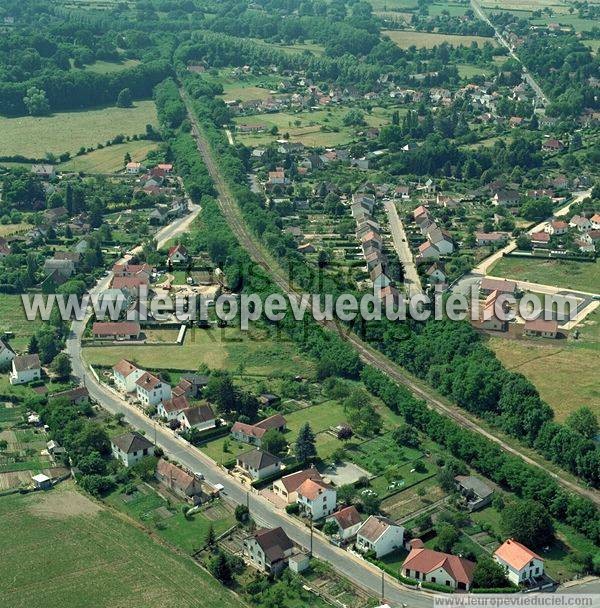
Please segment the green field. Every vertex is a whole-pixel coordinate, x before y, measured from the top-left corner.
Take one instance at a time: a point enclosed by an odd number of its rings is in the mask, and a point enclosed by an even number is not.
[[[103,148],[81,156],[77,156],[64,163],[61,163],[59,167],[60,171],[67,171],[91,173],[114,173],[122,170],[124,166],[124,158],[127,152],[131,157],[132,161],[137,162],[143,161],[149,153],[157,148],[157,143],[145,140],[138,140]]]
[[[20,351],[26,349],[30,338],[42,322],[38,320],[30,322],[26,319],[20,295],[4,294],[0,294],[0,333],[7,331],[12,331],[16,337],[9,342],[15,351]]]
[[[29,608],[42,605],[46,608],[86,608],[90,606],[140,608],[219,608],[223,606],[242,607],[241,602],[189,559],[176,554],[127,521],[72,489],[68,483],[48,492],[25,495],[14,495],[0,498],[0,515],[4,531],[0,538],[0,547],[3,557],[0,563],[0,595],[3,604],[12,608]]]
[[[469,79],[470,78],[481,75],[486,76],[490,75],[491,70],[487,69],[483,67],[471,64],[457,64],[458,74],[463,78]]]
[[[147,124],[157,125],[156,109],[153,101],[136,101],[133,108],[124,108],[110,107],[84,111],[57,113],[47,117],[31,117],[8,118],[0,117],[0,155],[4,156],[21,155],[33,158],[41,158],[47,153],[60,154],[66,152],[73,154],[81,147],[94,147],[99,143],[103,144],[108,140],[120,134],[131,135],[144,133]]]
[[[588,405],[600,418],[600,390],[597,373],[600,368],[600,342],[587,343],[583,341],[585,328],[582,332],[581,345],[570,340],[565,346],[564,341],[520,341],[494,337],[487,342],[497,356],[508,369],[521,373],[534,383],[542,397],[554,410],[557,420],[562,421],[573,411],[583,405]],[[597,320],[600,315],[595,313]]]
[[[85,66],[84,70],[90,72],[105,74],[118,72],[137,66],[140,62],[137,60],[130,59],[120,62],[112,62],[99,60],[88,66]]]
[[[336,108],[308,112],[280,112],[271,114],[257,115],[249,117],[241,116],[235,119],[236,124],[255,125],[261,125],[266,127],[266,132],[255,134],[245,134],[235,133],[235,139],[249,146],[265,145],[281,138],[282,134],[288,133],[291,141],[301,142],[308,146],[334,146],[346,144],[353,140],[358,132],[367,127],[347,127],[343,125],[343,118],[350,108]],[[389,112],[383,108],[375,107],[370,114],[364,113],[365,120],[369,126],[379,127],[390,123]],[[275,125],[278,129],[278,135],[272,135],[268,131]]]
[[[487,43],[489,43],[495,46],[496,44],[494,39],[490,37],[472,36],[465,36],[450,34],[443,34],[413,31],[414,30],[383,30],[382,34],[388,36],[395,44],[401,48],[406,49],[412,46],[419,48],[432,48],[445,42],[453,46],[470,46],[472,42],[477,42],[480,47]]]
[[[593,293],[600,293],[600,260],[596,260],[596,263],[558,260],[551,260],[536,258],[504,257],[490,268],[489,273],[494,276],[503,277],[524,281],[583,291]]]
[[[262,375],[280,375],[284,373],[295,374],[300,370],[304,373],[311,373],[313,364],[298,354],[294,345],[288,341],[277,341],[261,332],[244,332],[234,328],[204,330],[196,329],[188,331],[183,346],[162,345],[132,346],[86,347],[84,351],[85,360],[95,365],[111,366],[123,358],[131,359],[143,367],[158,369],[166,367],[170,369],[196,370],[200,364],[205,364],[214,369],[227,369],[235,371],[243,367],[244,373]]]

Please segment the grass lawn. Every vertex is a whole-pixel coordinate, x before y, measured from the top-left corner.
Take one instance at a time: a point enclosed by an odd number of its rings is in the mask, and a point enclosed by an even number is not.
[[[45,608],[86,608],[90,606],[126,606],[130,608],[219,608],[223,606],[242,607],[241,602],[189,559],[176,554],[127,521],[76,491],[67,482],[46,493],[0,497],[0,517],[4,524],[4,532],[0,538],[0,548],[3,558],[0,564],[0,594],[4,604],[13,608],[26,608],[39,605],[42,596]]]
[[[12,348],[18,352],[26,349],[30,338],[43,322],[39,320],[31,321],[27,320],[20,295],[12,294],[0,294],[0,333],[7,331],[12,331],[16,337],[10,341]]]
[[[457,67],[459,74],[462,78],[469,79],[475,76],[484,75],[482,76],[487,76],[492,72],[484,67],[476,65],[470,64],[457,64]]]
[[[307,408],[298,410],[290,414],[286,414],[287,427],[291,432],[295,438],[298,432],[304,423],[308,422],[315,434],[336,426],[346,421],[342,405],[334,401],[327,401],[327,402]]]
[[[0,117],[0,131],[3,135],[0,141],[0,155],[13,155],[20,154],[27,157],[38,158],[43,157],[48,152],[59,154],[65,152],[75,153],[82,147],[96,146],[120,134],[129,135],[144,133],[147,124],[157,125],[156,109],[153,101],[136,101],[133,108],[106,107],[92,110],[57,113],[47,117],[30,117],[8,118]]]
[[[370,0],[370,3],[375,11],[394,11],[400,9],[412,9],[417,8],[418,4],[417,0]]]
[[[142,485],[143,490],[149,493],[136,492],[131,500],[123,494],[118,490],[107,498],[107,502],[136,519],[155,531],[168,542],[187,553],[191,554],[202,547],[211,523],[217,536],[223,533],[235,524],[235,519],[228,510],[217,501],[209,507],[209,513],[221,516],[216,519],[207,517],[201,512],[194,514],[191,519],[186,520],[181,511],[182,503],[171,505],[148,486]]]
[[[381,32],[390,38],[398,47],[406,49],[412,46],[419,48],[432,48],[445,42],[453,46],[464,46],[469,47],[472,42],[477,42],[481,48],[486,42],[496,46],[494,39],[490,37],[472,36],[465,36],[450,34],[440,34],[436,33],[420,32],[409,30],[385,30]]]
[[[411,463],[417,459],[421,459],[422,453],[418,450],[406,447],[398,447],[394,442],[389,434],[375,438],[362,444],[356,449],[349,451],[351,460],[360,466],[368,470],[375,475],[380,475],[384,473],[387,468],[393,465],[400,466]]]
[[[93,63],[93,64],[83,67],[84,71],[92,72],[101,74],[116,73],[136,66],[140,63],[138,60],[128,59],[121,62],[112,62],[100,60]]]
[[[195,370],[203,363],[214,369],[238,370],[242,366],[245,373],[261,375],[280,375],[286,373],[295,374],[299,368],[309,375],[315,365],[299,354],[294,345],[288,341],[278,341],[260,331],[244,332],[235,328],[223,329],[195,329],[187,331],[184,346],[160,345],[135,346],[119,345],[107,347],[85,347],[84,352],[85,357],[91,364],[111,366],[124,357],[137,362],[141,367]]]
[[[266,132],[253,134],[245,134],[235,133],[235,139],[249,146],[265,145],[280,138],[283,133],[289,133],[291,141],[298,141],[310,146],[332,146],[341,145],[352,141],[357,133],[366,127],[347,127],[343,125],[343,118],[350,108],[333,108],[307,112],[281,112],[248,117],[242,116],[235,119],[236,124],[255,125],[261,125],[266,126]],[[368,126],[379,127],[390,123],[389,112],[381,108],[374,108],[371,114],[364,114]],[[274,136],[267,132],[275,125],[280,133]],[[320,130],[322,126],[331,129],[327,131]]]
[[[553,408],[557,420],[562,421],[574,410],[585,404],[600,417],[600,388],[598,384],[598,370],[600,366],[600,350],[597,343],[578,345],[571,341],[545,341],[511,340],[493,337],[489,339],[488,344],[507,368],[523,374],[536,386],[542,398]]]
[[[103,148],[81,156],[74,157],[68,161],[59,165],[59,170],[64,171],[68,171],[90,173],[115,173],[123,170],[125,154],[128,152],[134,162],[142,162],[151,151],[157,149],[157,143],[144,140],[138,140]]]
[[[596,293],[600,293],[600,260],[593,262],[585,262],[558,260],[552,260],[533,258],[503,257],[490,269],[489,274],[519,280]]]

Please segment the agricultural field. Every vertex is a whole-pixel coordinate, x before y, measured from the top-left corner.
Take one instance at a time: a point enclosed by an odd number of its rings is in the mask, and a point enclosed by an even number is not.
[[[373,10],[379,12],[409,10],[417,9],[418,4],[418,0],[369,0],[371,5],[373,6]]]
[[[495,40],[491,37],[471,36],[465,36],[450,34],[443,34],[413,31],[414,30],[385,30],[381,33],[387,36],[400,48],[407,49],[412,46],[419,48],[432,48],[445,42],[453,46],[469,46],[475,41],[480,46],[489,43],[495,46],[496,44]]]
[[[588,406],[600,417],[600,390],[597,373],[600,366],[600,355],[599,342],[586,342],[583,336],[579,345],[573,341],[538,341],[514,340],[493,337],[489,339],[488,344],[500,360],[508,369],[524,374],[538,389],[542,398],[553,408],[557,420],[562,421],[572,412],[583,405]],[[596,311],[596,327],[599,315]],[[577,381],[572,381],[575,376]]]
[[[88,147],[102,144],[120,134],[131,135],[144,133],[148,124],[157,125],[156,109],[153,101],[136,101],[133,108],[109,107],[91,110],[58,113],[47,117],[29,117],[10,118],[0,117],[0,131],[3,135],[0,144],[0,156],[20,155],[31,158],[43,158],[46,153],[61,154],[65,152],[75,153],[82,147]]]
[[[17,224],[0,224],[0,237],[5,238],[9,236],[23,232],[31,228],[31,225],[22,222]]]
[[[5,531],[0,540],[0,547],[3,557],[0,567],[0,594],[5,604],[15,608],[25,608],[39,604],[40,596],[46,608],[82,608],[97,604],[100,596],[102,606],[127,606],[131,608],[209,608],[227,605],[235,608],[243,606],[240,601],[188,558],[176,554],[122,517],[74,490],[72,484],[64,483],[46,493],[0,497],[0,517],[4,523]]]
[[[471,64],[457,64],[456,66],[459,74],[462,78],[469,79],[475,76],[489,76],[492,71],[484,67]]]
[[[5,294],[0,294],[0,335],[8,331],[13,332],[15,337],[10,340],[10,344],[13,349],[18,352],[26,350],[30,338],[41,325],[42,321],[38,320],[30,321],[26,318],[22,302],[21,295]]]
[[[146,158],[149,153],[157,148],[156,142],[141,140],[136,141],[132,141],[99,149],[84,155],[74,157],[68,161],[59,165],[58,170],[68,172],[101,173],[115,173],[121,171],[124,165],[124,158],[127,153],[131,156],[132,161],[137,162],[141,162]]]
[[[490,268],[489,274],[495,276],[577,290],[592,293],[600,293],[600,261],[592,262],[585,262],[558,260],[551,260],[536,258],[504,257]]]
[[[85,347],[84,356],[90,364],[110,367],[124,357],[137,362],[140,366],[155,369],[160,369],[167,365],[169,369],[196,370],[202,363],[214,369],[243,370],[245,374],[267,375],[294,374],[300,369],[310,374],[314,364],[300,356],[294,345],[288,341],[280,341],[267,335],[261,331],[251,331],[243,332],[236,328],[215,329],[192,329],[187,332],[183,346],[167,345],[148,345],[140,346],[120,345],[104,347]]]
[[[343,118],[350,108],[333,108],[311,112],[283,112],[259,115],[248,117],[244,116],[236,117],[235,123],[239,125],[263,125],[266,131],[262,133],[246,134],[235,133],[235,139],[249,146],[266,145],[280,138],[282,133],[288,133],[291,141],[300,142],[308,146],[325,147],[347,144],[355,138],[356,133],[367,127],[348,127],[343,125]],[[364,117],[368,127],[377,127],[389,124],[390,120],[390,113],[382,108],[374,108],[371,114],[365,113]],[[277,127],[278,132],[275,136],[267,132],[273,127]]]
[[[431,506],[445,497],[445,494],[434,478],[430,478],[417,484],[402,492],[395,494],[386,498],[382,501],[381,508],[389,517],[396,521],[401,520],[421,510]]]

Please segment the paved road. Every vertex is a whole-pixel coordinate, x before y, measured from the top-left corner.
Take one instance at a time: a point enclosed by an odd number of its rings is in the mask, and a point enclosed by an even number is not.
[[[502,46],[504,46],[508,50],[511,57],[520,63],[523,67],[523,76],[529,84],[544,107],[549,104],[549,100],[540,86],[514,51],[512,47],[486,15],[481,6],[477,0],[471,0],[471,5],[476,15],[494,29],[495,36]]]
[[[364,362],[378,369],[395,381],[407,387],[417,396],[425,401],[428,406],[446,415],[462,427],[477,433],[495,443],[505,451],[518,457],[529,464],[547,472],[559,484],[568,490],[585,497],[600,506],[600,492],[593,489],[584,487],[564,476],[547,470],[548,464],[540,457],[539,461],[528,456],[517,447],[512,446],[480,426],[480,422],[457,406],[447,405],[433,391],[419,383],[404,370],[392,362],[382,353],[361,340],[356,334],[348,333],[347,328],[334,322],[323,322],[324,327],[336,332],[354,347]],[[290,278],[248,228],[236,203],[216,164],[209,146],[201,134],[189,98],[182,89],[182,97],[187,106],[193,134],[199,151],[214,182],[218,193],[217,202],[233,233],[255,262],[265,270],[283,293],[290,298],[298,300],[300,296]]]
[[[306,526],[277,509],[263,497],[255,493],[249,493],[246,487],[218,466],[198,449],[190,445],[168,429],[150,419],[137,407],[123,400],[120,396],[97,380],[83,360],[81,352],[81,338],[85,324],[79,320],[72,324],[71,333],[67,341],[67,351],[72,360],[73,374],[83,381],[93,399],[110,413],[123,413],[128,423],[154,441],[170,456],[192,471],[201,472],[210,483],[223,485],[227,496],[239,504],[249,504],[252,516],[260,525],[270,527],[282,526],[293,541],[308,549],[310,545],[310,531]],[[313,555],[327,562],[352,581],[379,597],[381,593],[382,575],[380,571],[367,562],[331,544],[316,533],[313,537]],[[413,608],[430,608],[433,603],[432,595],[404,588],[386,575],[385,580],[385,600],[396,605],[407,604]],[[111,277],[107,277],[92,292],[105,288]]]
[[[407,294],[410,297],[423,293],[421,282],[409,244],[406,235],[403,224],[400,218],[394,201],[387,198],[384,202],[384,206],[388,215],[389,225],[393,240],[395,249],[404,269],[405,276],[404,283]]]

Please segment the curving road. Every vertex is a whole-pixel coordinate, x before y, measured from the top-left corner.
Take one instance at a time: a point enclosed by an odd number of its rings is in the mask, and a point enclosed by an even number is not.
[[[112,414],[121,413],[132,427],[142,432],[159,446],[171,457],[192,471],[201,472],[210,484],[222,484],[226,496],[238,504],[248,504],[252,515],[259,525],[270,527],[282,526],[292,540],[308,550],[311,546],[311,532],[304,524],[275,508],[273,504],[260,495],[252,492],[199,450],[189,444],[163,425],[156,423],[145,415],[138,407],[126,401],[117,393],[97,380],[82,356],[81,341],[86,321],[74,321],[65,347],[72,360],[73,375],[81,379],[93,399]],[[385,601],[398,605],[407,604],[413,608],[432,608],[434,595],[405,588],[371,564],[352,554],[332,545],[318,533],[314,533],[312,541],[313,555],[325,561],[357,585],[380,597],[383,579]],[[111,276],[105,278],[91,291],[92,295],[107,287]]]

